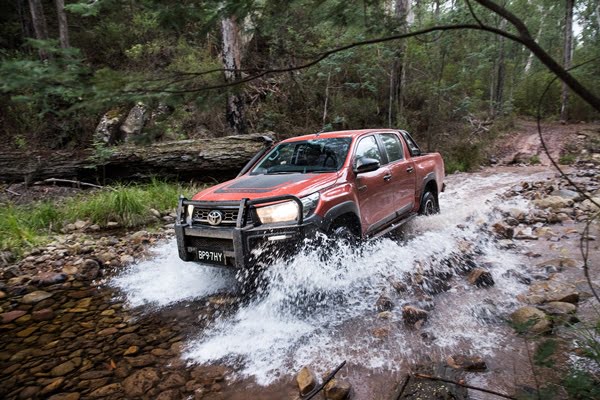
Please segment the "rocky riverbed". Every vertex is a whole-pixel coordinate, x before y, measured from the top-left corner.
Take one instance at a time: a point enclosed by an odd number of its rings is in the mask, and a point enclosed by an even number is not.
[[[562,374],[577,363],[598,375],[598,368],[585,357],[582,343],[570,326],[598,320],[591,291],[583,274],[580,242],[588,248],[590,278],[598,285],[598,223],[594,223],[579,242],[595,206],[545,167],[498,167],[474,175],[460,174],[449,177],[449,191],[442,200],[443,215],[415,221],[397,238],[383,240],[359,254],[348,254],[338,260],[343,264],[340,277],[314,290],[310,277],[298,275],[284,287],[274,283],[266,293],[243,294],[235,286],[235,277],[203,266],[204,276],[220,281],[208,290],[185,292],[185,275],[171,286],[155,251],[169,251],[170,228],[153,232],[95,231],[84,222],[45,247],[36,249],[20,261],[3,265],[0,284],[0,397],[10,399],[92,399],[96,398],[201,399],[295,399],[299,394],[295,377],[301,366],[313,371],[315,381],[345,358],[348,362],[327,391],[328,398],[352,397],[358,399],[427,397],[427,393],[447,392],[458,398],[486,398],[485,394],[413,377],[407,382],[407,373],[418,371],[511,394],[538,389],[548,383],[559,383]],[[570,178],[599,202],[600,168],[592,162],[571,170]],[[452,195],[477,188],[491,194],[472,206],[481,208],[476,216],[452,205]],[[531,357],[538,345],[551,338],[560,350],[550,357],[551,363],[531,368]],[[314,259],[305,254],[288,264]],[[131,289],[144,275],[143,288]],[[278,309],[264,314],[257,312],[271,306]],[[358,266],[385,265],[368,271]],[[376,278],[368,287],[356,284]],[[249,329],[249,321],[264,326]],[[303,264],[291,273],[309,269]],[[557,388],[559,399],[567,393]],[[461,204],[474,195],[462,196]],[[350,281],[344,274],[357,276]]]

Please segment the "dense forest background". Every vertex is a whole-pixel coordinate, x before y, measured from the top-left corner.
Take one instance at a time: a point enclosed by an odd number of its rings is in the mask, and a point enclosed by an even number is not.
[[[480,22],[512,33],[516,29],[506,21],[474,1],[458,0],[242,0],[238,1],[208,0],[91,0],[87,1],[11,0],[0,3],[0,138],[6,147],[14,150],[35,148],[70,149],[101,147],[124,141],[145,144],[157,141],[274,131],[282,137],[319,131],[371,127],[400,127],[413,132],[424,149],[444,151],[449,170],[466,170],[482,161],[497,133],[510,127],[517,116],[534,116],[540,103],[542,117],[573,121],[597,119],[599,113],[555,80],[539,103],[542,93],[554,77],[523,45],[488,32],[472,30],[439,31],[406,39],[353,47],[330,55],[307,68],[296,68],[320,58],[329,50],[355,42],[405,33],[433,26]],[[566,68],[582,64],[571,73],[595,93],[600,85],[600,9],[598,0],[500,0],[495,2],[521,18],[538,44]]]

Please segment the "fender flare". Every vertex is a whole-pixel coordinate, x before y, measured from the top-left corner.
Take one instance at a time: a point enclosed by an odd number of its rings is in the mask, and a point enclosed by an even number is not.
[[[342,215],[350,213],[354,214],[359,221],[361,221],[359,211],[355,201],[349,200],[338,204],[329,209],[325,214],[322,227],[325,232],[330,228],[332,222],[337,218]]]
[[[417,201],[418,199],[419,205],[422,198],[425,193],[424,190],[427,185],[432,181],[436,182],[436,190],[438,190],[435,172],[430,172],[430,173],[426,175],[423,179],[421,186],[420,192]]]

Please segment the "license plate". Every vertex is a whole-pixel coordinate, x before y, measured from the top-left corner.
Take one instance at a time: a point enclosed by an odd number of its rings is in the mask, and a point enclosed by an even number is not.
[[[215,264],[219,264],[226,265],[226,259],[224,253],[221,251],[208,250],[204,250],[198,249],[198,261],[203,262]]]

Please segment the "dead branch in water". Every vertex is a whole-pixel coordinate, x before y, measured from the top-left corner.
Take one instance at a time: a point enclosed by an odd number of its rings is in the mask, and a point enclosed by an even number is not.
[[[477,387],[459,382],[446,379],[418,373],[412,375],[417,378],[425,379],[434,381],[438,381],[452,384],[466,388],[498,396],[504,398],[513,400],[517,400],[516,398],[505,394],[493,391],[488,389]]]

